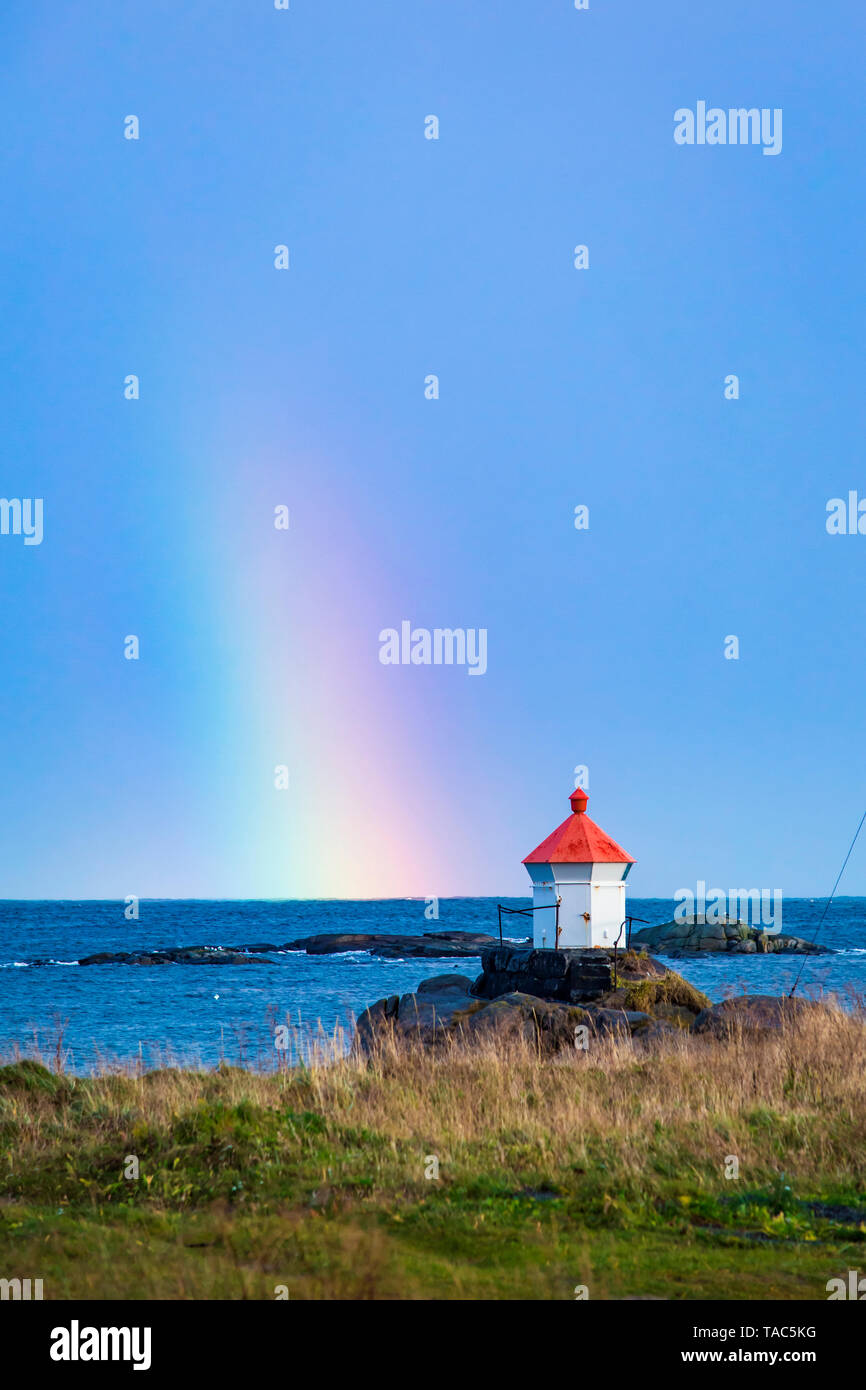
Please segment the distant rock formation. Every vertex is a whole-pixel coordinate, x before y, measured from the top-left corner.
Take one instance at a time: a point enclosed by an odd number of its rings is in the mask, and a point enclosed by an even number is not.
[[[82,966],[117,964],[152,966],[175,963],[199,965],[229,965],[257,963],[255,955],[250,953],[252,948],[239,949],[202,946],[194,946],[182,948],[169,948],[152,952],[137,953],[113,952],[99,953],[80,959],[78,964]]]
[[[742,954],[771,954],[786,953],[819,954],[833,953],[830,948],[812,943],[802,938],[781,933],[773,934],[735,919],[724,918],[718,923],[711,923],[696,917],[689,917],[682,921],[671,921],[632,933],[631,945],[641,947],[648,947],[664,955],[674,958],[699,952],[728,952]]]
[[[325,934],[302,938],[284,945],[280,950],[304,950],[310,954],[332,954],[353,951],[364,951],[381,958],[407,957],[424,957],[433,959],[480,956],[483,949],[498,943],[498,938],[486,933],[476,933],[465,931],[436,931],[417,935],[369,934]]]
[[[487,946],[498,945],[498,939],[488,934],[463,931],[442,931],[417,935],[330,933],[310,936],[279,944],[262,942],[236,946],[218,946],[202,945],[166,948],[150,952],[102,952],[80,959],[78,965],[129,964],[151,966],[176,963],[197,965],[208,964],[253,964],[257,955],[301,951],[311,954],[337,954],[360,951],[382,958],[418,957],[437,959],[478,957]]]

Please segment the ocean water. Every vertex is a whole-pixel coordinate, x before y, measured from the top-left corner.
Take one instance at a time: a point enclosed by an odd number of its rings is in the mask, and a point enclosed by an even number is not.
[[[262,941],[281,942],[320,932],[422,933],[431,930],[497,931],[496,898],[440,899],[438,921],[425,920],[425,900],[345,901],[141,901],[139,920],[126,921],[122,902],[0,901],[0,1053],[62,1051],[67,1068],[84,1073],[98,1066],[140,1061],[148,1067],[173,1063],[275,1065],[274,1022],[348,1029],[362,1008],[385,995],[412,991],[422,979],[446,972],[478,974],[480,958],[380,960],[360,952],[322,957],[293,952],[258,958],[250,965],[77,966],[78,958],[104,951],[144,951],[181,945],[237,945]],[[837,954],[814,957],[713,955],[676,961],[674,967],[715,1000],[738,991],[781,993],[790,989],[802,964],[801,992],[814,997],[830,992],[846,999],[866,996],[866,898],[838,898],[832,904],[818,940]],[[824,900],[788,899],[784,901],[783,932],[811,937],[822,914]],[[672,920],[673,901],[629,898],[629,911],[651,923]],[[525,936],[530,920],[512,916],[504,930],[515,940]],[[509,907],[528,907],[528,899],[502,899]]]

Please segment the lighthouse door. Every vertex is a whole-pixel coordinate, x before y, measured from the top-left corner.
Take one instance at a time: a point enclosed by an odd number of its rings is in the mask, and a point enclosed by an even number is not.
[[[592,945],[592,932],[591,909],[594,905],[590,900],[590,885],[588,878],[568,881],[561,881],[557,884],[561,900],[559,916],[560,929],[560,946],[564,948],[581,949]]]

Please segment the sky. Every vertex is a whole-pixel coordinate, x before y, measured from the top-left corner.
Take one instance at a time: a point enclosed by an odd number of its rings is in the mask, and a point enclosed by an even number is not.
[[[529,884],[520,862],[566,815],[577,766],[588,768],[589,812],[635,859],[630,892],[665,898],[700,881],[818,896],[829,891],[866,803],[863,733],[865,536],[827,534],[827,502],[866,487],[863,457],[863,8],[851,2],[589,0],[414,3],[274,0],[90,0],[86,8],[7,0],[0,15],[3,216],[0,220],[0,497],[44,500],[42,544],[0,533],[0,898],[364,897],[522,894]],[[782,111],[783,146],[677,144],[675,112],[701,103]],[[487,633],[487,667],[382,663],[380,633],[403,624]],[[839,891],[866,894],[866,837],[854,853]]]

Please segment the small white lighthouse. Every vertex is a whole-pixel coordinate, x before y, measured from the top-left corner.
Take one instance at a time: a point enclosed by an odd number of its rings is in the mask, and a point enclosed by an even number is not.
[[[566,948],[613,947],[625,918],[625,881],[634,860],[586,815],[587,793],[577,788],[570,797],[572,814],[523,860],[533,884],[533,943],[536,948]],[[558,941],[556,926],[557,914],[559,929]]]

